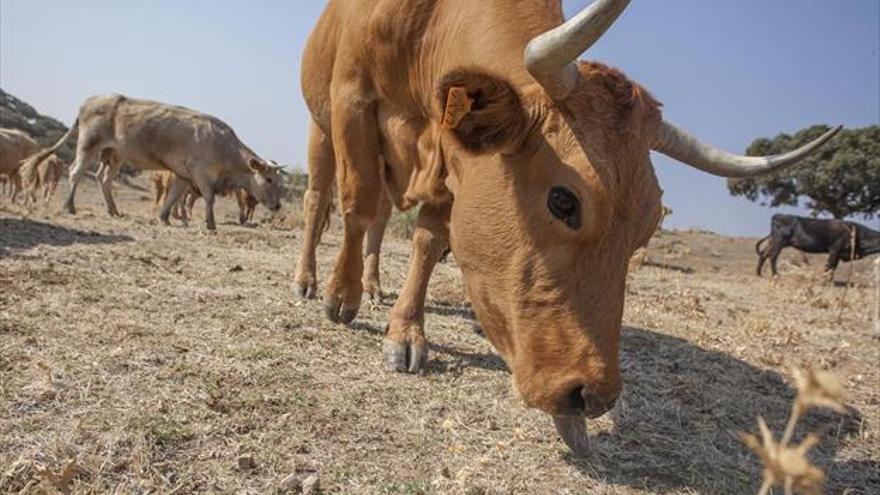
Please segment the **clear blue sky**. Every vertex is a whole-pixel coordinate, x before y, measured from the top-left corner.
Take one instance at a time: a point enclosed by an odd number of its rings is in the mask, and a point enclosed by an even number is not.
[[[305,40],[324,3],[319,1],[167,0],[136,2],[109,0],[0,0],[0,87],[69,125],[81,101],[89,95],[114,92],[179,104],[216,115],[231,124],[245,141],[260,154],[287,164],[303,166],[308,118],[298,89],[299,57]],[[858,127],[880,123],[880,3],[876,0],[751,0],[722,1],[690,0],[634,0],[617,24],[585,58],[599,60],[618,67],[651,90],[664,103],[666,116],[712,143],[740,153],[753,138],[794,131],[817,122]],[[771,210],[728,195],[724,180],[697,172],[658,155],[654,160],[665,195],[663,200],[676,211],[666,225],[681,228],[697,226],[729,234],[758,234],[767,231]],[[589,2],[568,0],[564,2],[568,15]]]

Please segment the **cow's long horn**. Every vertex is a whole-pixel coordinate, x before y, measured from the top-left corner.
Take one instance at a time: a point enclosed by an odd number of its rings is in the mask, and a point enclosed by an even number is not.
[[[574,416],[553,416],[555,428],[563,440],[576,456],[581,457],[585,457],[589,451],[589,440],[586,425],[586,421],[584,417]]]
[[[664,121],[652,148],[657,151],[695,168],[718,176],[736,178],[750,177],[782,169],[795,164],[805,158],[833,137],[841,130],[842,126],[835,127],[814,140],[792,151],[783,154],[770,156],[743,156],[729,153],[704,143],[695,137],[671,123]]]
[[[557,100],[564,100],[575,87],[578,76],[575,60],[601,37],[628,5],[630,0],[596,0],[595,2],[565,23],[532,39],[526,47],[524,58],[527,70],[544,88],[551,97]]]

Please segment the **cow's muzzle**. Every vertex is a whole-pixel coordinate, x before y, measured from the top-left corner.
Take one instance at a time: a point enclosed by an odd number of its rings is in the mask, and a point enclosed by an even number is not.
[[[576,387],[571,391],[567,399],[568,404],[566,405],[565,410],[570,411],[577,415],[583,415],[591,419],[598,418],[614,407],[618,395],[616,391],[611,395],[607,395],[594,392],[592,388],[588,386]]]
[[[562,415],[579,416],[584,416],[591,419],[597,418],[602,415],[611,410],[617,400],[617,390],[610,393],[597,393],[591,386],[580,386],[574,388],[563,400],[558,409]]]
[[[616,391],[610,396],[595,393],[591,387],[581,386],[571,391],[566,400],[562,413],[553,416],[556,429],[563,440],[576,456],[583,457],[589,452],[589,439],[586,427],[586,419],[598,418],[614,407],[618,395]]]

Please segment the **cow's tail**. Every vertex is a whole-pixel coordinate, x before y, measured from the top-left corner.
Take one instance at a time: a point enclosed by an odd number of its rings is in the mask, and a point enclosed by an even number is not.
[[[36,175],[38,175],[38,169],[39,165],[60,148],[76,134],[78,133],[78,129],[79,119],[77,118],[74,123],[67,132],[54,145],[26,158],[22,162],[21,173],[29,185],[33,183]]]
[[[756,243],[755,248],[756,254],[760,255],[763,253],[763,249],[761,249],[761,245],[771,237],[772,236],[768,235],[760,240]]]

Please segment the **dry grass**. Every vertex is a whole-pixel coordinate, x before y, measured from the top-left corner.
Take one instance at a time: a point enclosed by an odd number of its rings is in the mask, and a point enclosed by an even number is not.
[[[813,464],[807,457],[807,453],[820,442],[820,434],[812,432],[798,445],[792,444],[792,437],[799,422],[811,408],[827,408],[843,415],[853,414],[844,406],[845,392],[838,378],[829,372],[811,367],[803,371],[795,370],[798,393],[793,403],[782,438],[777,442],[775,435],[761,416],[757,417],[761,438],[747,433],[741,433],[740,437],[747,446],[757,454],[764,464],[763,482],[758,495],[767,495],[775,486],[783,489],[786,495],[792,495],[796,492],[808,495],[821,495],[826,475],[823,470]]]
[[[451,494],[574,493],[609,494],[738,494],[758,491],[762,467],[735,434],[753,429],[756,414],[779,426],[795,394],[786,371],[811,361],[844,377],[854,415],[809,412],[793,435],[799,443],[809,430],[826,432],[810,459],[826,469],[828,493],[880,493],[880,411],[878,341],[870,329],[873,292],[866,266],[859,265],[845,301],[840,302],[840,289],[810,276],[822,266],[818,259],[799,269],[787,257],[777,281],[754,277],[753,240],[726,238],[709,234],[663,232],[629,283],[622,356],[625,391],[615,411],[590,425],[594,451],[587,459],[572,459],[544,414],[524,409],[514,394],[506,367],[474,329],[456,269],[451,262],[437,268],[429,294],[428,335],[432,342],[430,368],[423,377],[384,373],[381,364],[381,334],[389,306],[367,304],[351,329],[325,322],[319,302],[296,302],[290,282],[301,235],[299,229],[237,226],[235,206],[227,202],[219,209],[219,235],[206,235],[200,223],[168,228],[157,226],[144,193],[121,188],[116,194],[126,219],[107,219],[93,189],[82,188],[81,213],[73,219],[50,210],[0,206],[0,493],[115,493],[276,493],[286,478],[318,474],[323,493]],[[383,281],[389,293],[401,286],[408,255],[408,244],[390,239],[383,255]],[[338,246],[337,221],[319,252],[320,274],[325,275]]]

